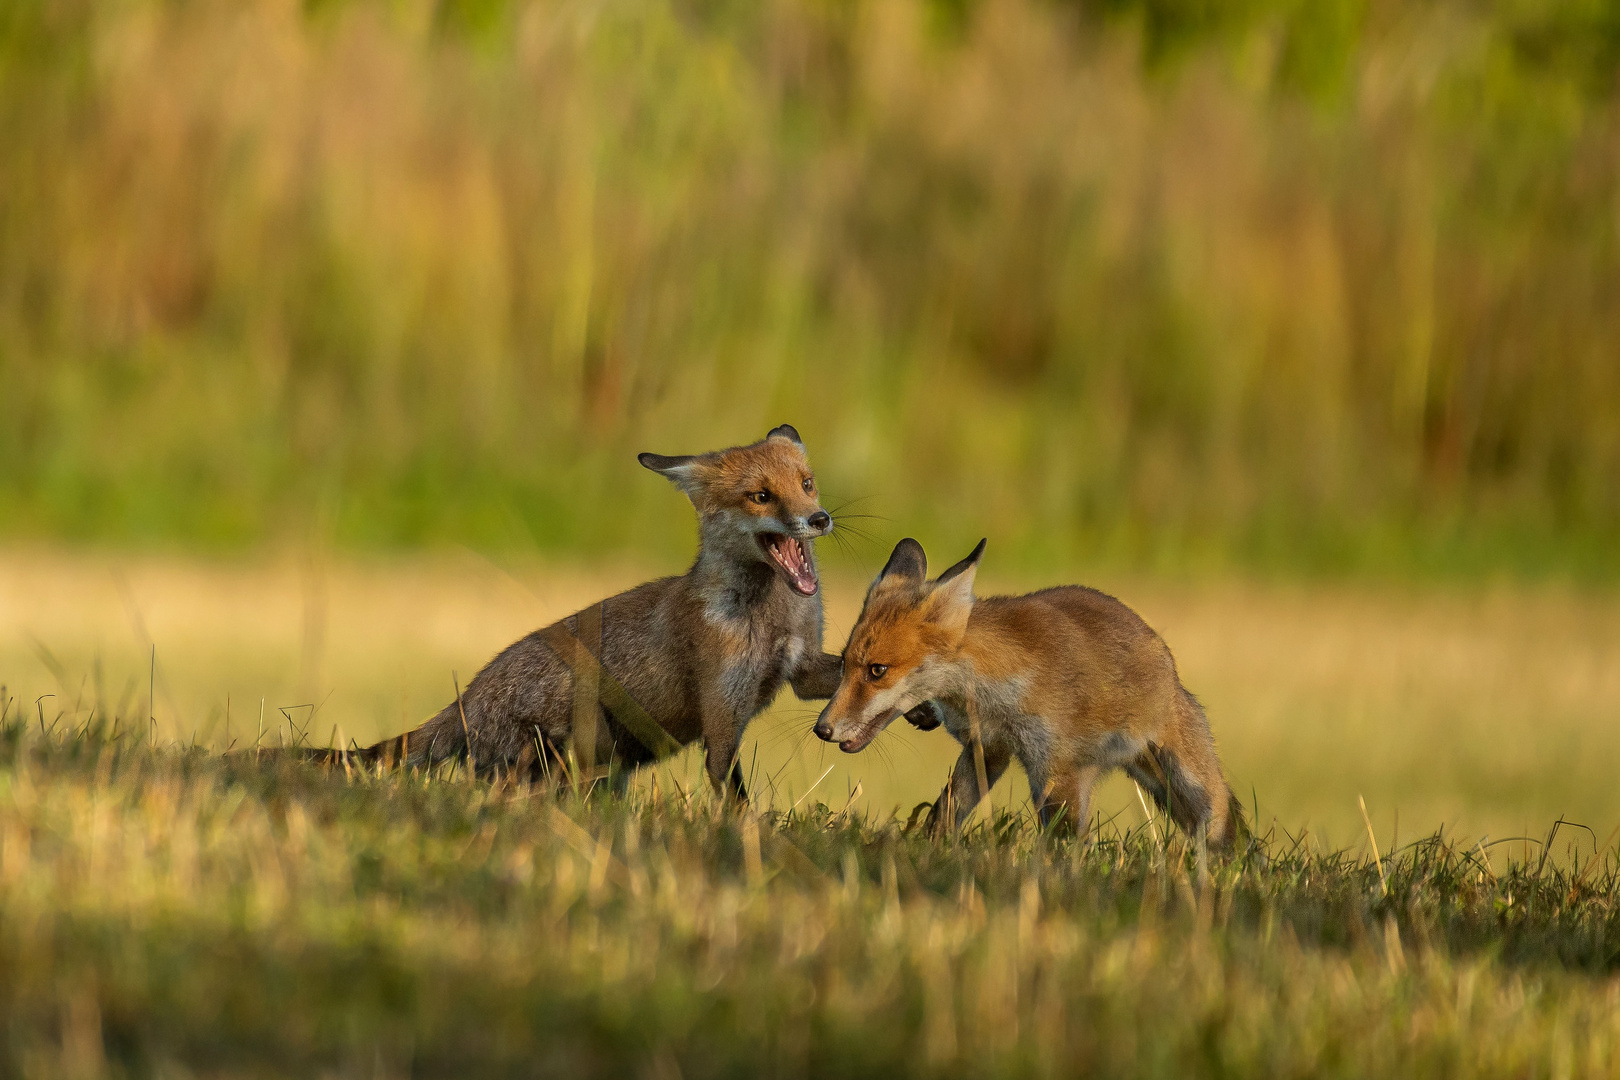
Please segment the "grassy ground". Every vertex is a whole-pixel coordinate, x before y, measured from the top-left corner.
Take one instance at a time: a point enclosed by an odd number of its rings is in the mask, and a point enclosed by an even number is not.
[[[14,716],[0,731],[0,1073],[32,1077],[177,1076],[633,1075],[650,1077],[923,1075],[1318,1076],[1615,1076],[1620,1067],[1620,851],[1568,864],[1532,853],[1528,864],[1434,837],[1372,859],[1333,853],[1277,835],[1202,874],[1194,853],[1148,828],[1110,829],[1085,846],[1037,835],[1022,817],[983,822],[958,842],[934,841],[816,805],[740,819],[707,799],[635,790],[624,800],[466,782],[453,773],[348,777],[285,761],[147,746],[138,722],[114,739],[97,723],[47,736]]]
[[[1136,606],[1172,645],[1186,683],[1205,701],[1234,787],[1269,820],[1330,845],[1363,845],[1367,835],[1356,800],[1364,796],[1381,843],[1400,842],[1444,827],[1460,838],[1539,836],[1561,815],[1604,836],[1620,824],[1620,794],[1612,767],[1620,758],[1620,605],[1612,593],[1584,594],[1551,586],[1402,589],[1106,578],[1089,579]],[[274,744],[292,721],[323,743],[337,732],[364,741],[405,730],[438,709],[494,652],[529,630],[679,564],[581,568],[552,565],[501,568],[476,556],[379,562],[206,562],[13,550],[0,554],[0,682],[36,722],[64,710],[72,723],[84,723],[91,709],[145,717],[151,691],[160,737],[215,747],[253,742],[263,702],[265,740]],[[861,784],[857,808],[880,817],[936,796],[957,749],[948,735],[897,728],[855,758],[839,754],[807,736],[815,708],[787,694],[751,728],[744,759],[766,804],[783,811],[801,798],[839,805]],[[827,643],[840,646],[880,554],[864,566],[829,553]],[[1119,824],[1141,825],[1142,811],[1130,784],[1117,777],[1099,793],[1099,810]],[[662,783],[702,784],[699,758],[694,750],[663,769]],[[989,562],[981,576],[983,591],[1017,590],[1045,582],[1009,577]],[[995,792],[1003,809],[1028,803],[1023,779],[1011,774]]]
[[[1541,587],[1406,590],[1140,580],[1100,581],[1140,608],[1176,648],[1186,682],[1205,697],[1235,786],[1260,805],[1259,845],[1207,868],[1117,779],[1100,797],[1100,828],[1086,845],[1036,835],[1020,777],[1009,776],[960,842],[932,841],[901,828],[910,806],[935,795],[956,747],[944,734],[898,731],[853,758],[804,738],[811,709],[787,698],[755,726],[747,750],[759,817],[739,819],[712,804],[694,751],[639,777],[625,798],[489,787],[455,773],[344,777],[241,748],[279,743],[292,727],[367,739],[419,721],[493,651],[526,630],[645,576],[647,568],[498,567],[477,557],[382,562],[213,563],[10,550],[0,563],[0,960],[0,1076],[939,1075],[1620,1076],[1620,801],[1611,774],[1620,753],[1620,612],[1612,597]],[[863,582],[848,565],[826,579],[832,646],[852,621]],[[1031,585],[986,572],[987,591]]]

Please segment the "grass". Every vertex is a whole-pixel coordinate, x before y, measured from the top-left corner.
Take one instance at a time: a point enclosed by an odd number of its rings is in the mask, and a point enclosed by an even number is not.
[[[310,536],[356,550],[462,543],[513,553],[668,552],[687,531],[672,496],[633,466],[635,451],[685,452],[751,439],[787,419],[808,437],[826,491],[965,548],[994,524],[993,543],[1026,566],[1252,567],[1470,577],[1483,569],[1613,579],[1620,526],[1620,341],[1615,10],[1599,0],[1209,0],[959,0],[598,3],[557,0],[45,0],[0,9],[0,537],[243,547]]]
[[[278,759],[151,744],[142,723],[118,726],[104,715],[44,730],[11,714],[0,730],[0,1068],[14,1076],[936,1076],[1612,1076],[1620,1071],[1620,849],[1572,860],[1431,836],[1370,858],[1322,848],[1275,831],[1205,873],[1185,843],[1146,827],[1105,829],[1084,844],[1038,834],[1025,816],[996,815],[957,840],[932,841],[884,819],[841,814],[817,802],[751,819],[722,811],[702,792],[634,790],[623,798],[468,782],[455,772],[351,776]]]
[[[0,900],[0,1074],[33,1077],[560,1075],[708,1076],[969,1075],[1570,1077],[1620,1075],[1620,800],[1620,613],[1612,595],[1550,586],[1363,587],[1139,578],[1102,579],[1167,635],[1187,682],[1206,701],[1233,784],[1259,805],[1259,845],[1207,867],[1117,778],[1098,795],[1098,833],[1082,845],[1036,833],[1020,776],[1009,775],[960,841],[934,841],[902,829],[912,805],[935,796],[957,748],[945,734],[896,730],[853,758],[806,738],[810,707],[785,698],[753,726],[745,749],[758,819],[736,818],[711,802],[695,750],[637,778],[624,797],[473,784],[457,772],[348,776],[250,752],[299,730],[364,739],[401,730],[448,700],[451,684],[517,635],[661,568],[494,563],[480,556],[222,561],[9,548],[0,560]],[[843,638],[870,569],[852,562],[824,577],[831,644]],[[986,591],[1040,584],[986,569]]]

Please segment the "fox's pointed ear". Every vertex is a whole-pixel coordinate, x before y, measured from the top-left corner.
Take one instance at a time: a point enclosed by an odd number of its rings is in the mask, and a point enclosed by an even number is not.
[[[781,424],[767,433],[766,439],[779,438],[784,438],[803,448],[803,442],[799,434],[793,426],[788,424]]]
[[[908,537],[899,541],[878,577],[879,582],[891,579],[908,581],[920,585],[925,581],[927,562],[923,548],[916,540]]]
[[[642,453],[638,455],[638,462],[645,467],[662,475],[690,494],[694,471],[698,458],[693,455],[681,455],[669,456],[652,453]]]
[[[953,646],[959,642],[965,633],[974,603],[974,588],[977,566],[986,544],[982,539],[970,555],[945,571],[931,586],[924,605],[929,621],[943,632]]]
[[[679,473],[690,468],[696,459],[694,455],[681,455],[669,456],[645,452],[638,455],[638,460],[640,464],[651,470],[667,476]]]
[[[967,571],[975,569],[982,556],[988,539],[983,537],[969,555],[940,574],[936,582],[936,587],[949,581]]]

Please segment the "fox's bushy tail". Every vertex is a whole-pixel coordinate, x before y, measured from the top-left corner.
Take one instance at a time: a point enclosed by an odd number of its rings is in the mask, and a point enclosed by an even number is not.
[[[468,752],[468,733],[457,704],[453,703],[412,731],[384,740],[358,751],[361,761],[369,765],[380,765],[386,768],[399,767],[430,767],[446,760],[464,758]]]
[[[257,750],[260,755],[283,756],[325,765],[340,765],[391,768],[410,767],[430,767],[448,760],[466,758],[468,750],[467,732],[457,705],[452,704],[415,729],[365,747],[322,747],[300,746]]]
[[[1246,846],[1254,836],[1252,827],[1247,817],[1245,806],[1235,792],[1228,788],[1228,834],[1234,843]]]

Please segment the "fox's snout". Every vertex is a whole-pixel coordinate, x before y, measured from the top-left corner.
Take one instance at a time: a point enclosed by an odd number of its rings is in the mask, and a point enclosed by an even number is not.
[[[803,540],[814,539],[832,531],[833,522],[829,513],[820,507],[818,502],[810,500],[807,505],[796,506],[785,505],[774,515],[754,518],[754,528],[762,527],[772,530],[780,529],[784,534]]]
[[[836,697],[824,706],[813,728],[814,734],[824,742],[838,742],[847,737],[844,729],[850,727],[847,711],[838,709],[838,701]]]
[[[827,742],[833,741],[833,728],[827,716],[828,709],[824,708],[814,725],[813,732],[821,740]]]
[[[880,710],[872,715],[862,715],[852,710],[844,710],[841,715],[834,715],[837,702],[835,698],[823,709],[813,729],[816,736],[826,742],[836,743],[845,753],[855,753],[863,749],[894,719],[900,714],[897,709]]]

